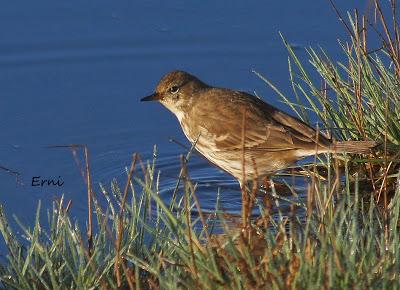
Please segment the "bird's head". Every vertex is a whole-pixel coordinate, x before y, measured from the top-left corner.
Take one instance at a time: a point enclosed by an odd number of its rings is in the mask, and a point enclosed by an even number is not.
[[[141,101],[159,101],[167,108],[176,115],[186,111],[193,105],[194,100],[193,95],[200,90],[208,86],[207,85],[194,76],[190,74],[183,71],[172,71],[164,76],[159,82],[153,94],[141,99]]]

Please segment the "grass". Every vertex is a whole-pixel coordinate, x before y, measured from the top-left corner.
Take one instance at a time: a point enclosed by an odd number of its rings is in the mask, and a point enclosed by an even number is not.
[[[400,40],[397,22],[391,23],[383,15],[380,3],[375,1],[376,20],[371,21],[354,12],[344,24],[349,33],[349,41],[340,43],[347,61],[340,63],[332,61],[324,50],[308,49],[310,62],[322,80],[317,85],[287,42],[290,73],[295,100],[284,95],[268,80],[260,75],[304,121],[310,122],[309,112],[317,115],[323,124],[320,130],[339,140],[358,140],[367,139],[382,140],[382,144],[369,156],[322,156],[309,166],[303,166],[301,173],[306,176],[309,185],[306,199],[291,203],[289,211],[281,212],[278,205],[281,198],[272,177],[263,197],[253,198],[252,191],[246,193],[249,197],[247,213],[256,207],[261,214],[255,218],[248,218],[246,227],[240,227],[236,218],[230,217],[216,206],[214,213],[203,214],[196,193],[196,185],[191,182],[187,166],[193,147],[181,160],[182,168],[169,205],[159,197],[159,176],[155,160],[143,163],[137,154],[133,156],[126,183],[122,189],[114,180],[109,187],[100,185],[101,196],[94,192],[90,176],[89,150],[83,146],[69,146],[74,149],[83,148],[86,167],[83,173],[88,185],[88,217],[86,229],[81,229],[77,221],[68,215],[71,204],[59,199],[48,213],[48,224],[40,225],[42,211],[39,204],[33,228],[20,224],[19,235],[10,226],[0,206],[0,231],[8,250],[0,266],[0,281],[5,289],[208,289],[297,289],[400,288],[400,235],[399,230],[400,200],[399,151],[400,139]],[[383,47],[368,49],[368,32],[376,34]],[[289,190],[295,194],[298,189],[287,184]],[[107,207],[100,207],[101,199],[106,201]],[[278,211],[277,219],[272,216],[273,210]]]
[[[233,225],[219,209],[207,216],[203,214],[190,179],[185,177],[183,168],[180,181],[185,189],[172,205],[165,204],[157,194],[157,176],[154,162],[145,166],[145,178],[134,176],[134,165],[128,173],[127,190],[121,190],[114,181],[109,191],[102,187],[102,198],[108,200],[108,208],[101,209],[97,198],[93,198],[94,214],[92,242],[88,242],[89,235],[78,226],[68,215],[68,207],[61,198],[48,213],[49,223],[45,227],[39,224],[41,210],[39,203],[34,228],[28,228],[20,224],[21,237],[17,237],[9,226],[2,207],[0,211],[0,230],[8,248],[7,262],[0,269],[0,277],[5,287],[19,289],[86,289],[95,288],[108,289],[112,288],[129,289],[156,288],[209,289],[220,288],[237,289],[282,288],[346,288],[350,286],[360,288],[384,288],[399,287],[400,251],[399,244],[400,184],[388,205],[386,220],[373,195],[366,195],[359,190],[357,176],[354,185],[344,184],[339,191],[339,196],[335,197],[335,187],[329,187],[327,181],[315,180],[313,209],[304,222],[299,220],[296,206],[292,205],[289,213],[280,215],[279,219],[273,219],[271,213],[276,202],[267,195],[256,203],[261,213],[244,232]],[[213,234],[211,228],[217,218],[222,227],[222,234]],[[191,214],[197,208],[198,215]],[[345,174],[345,180],[349,180],[349,176]],[[345,172],[349,171],[345,165]]]

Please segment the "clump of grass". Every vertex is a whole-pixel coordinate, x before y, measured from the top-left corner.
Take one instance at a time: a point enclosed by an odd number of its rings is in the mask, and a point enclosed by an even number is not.
[[[202,212],[195,193],[196,184],[191,183],[184,160],[179,182],[183,184],[176,192],[176,201],[169,205],[165,204],[158,194],[159,181],[154,162],[143,166],[144,172],[134,170],[141,167],[136,156],[129,171],[125,190],[121,190],[114,180],[109,191],[102,186],[103,197],[108,201],[105,209],[99,206],[99,200],[92,195],[95,217],[92,227],[92,242],[88,242],[89,230],[84,233],[68,214],[68,207],[61,198],[49,213],[49,223],[45,226],[40,224],[40,203],[36,216],[35,224],[32,229],[20,224],[22,235],[16,237],[0,207],[0,231],[8,247],[7,262],[0,267],[0,280],[7,289],[64,289],[68,288],[133,289],[149,288],[154,289],[200,289],[219,288],[223,289],[298,288],[386,288],[398,286],[400,253],[399,244],[400,186],[388,207],[385,220],[375,201],[362,195],[356,181],[354,187],[348,185],[341,189],[340,199],[334,197],[334,188],[340,186],[335,182],[333,188],[317,177],[312,191],[313,209],[304,222],[296,215],[297,209],[293,204],[289,213],[280,213],[278,219],[273,219],[271,213],[276,202],[267,196],[263,199],[254,201],[261,213],[245,230],[230,226],[236,222],[226,219],[224,213],[217,209],[206,217]],[[222,226],[218,234],[210,230],[216,217]],[[386,220],[389,226],[385,228]]]
[[[88,219],[85,231],[69,214],[70,202],[66,206],[63,199],[55,203],[48,215],[48,225],[41,225],[39,204],[33,229],[19,223],[22,234],[16,236],[0,206],[0,231],[8,250],[5,261],[0,264],[0,281],[6,289],[253,289],[309,288],[313,289],[384,288],[399,288],[400,274],[399,222],[400,210],[400,181],[398,155],[400,136],[398,91],[400,70],[400,49],[397,22],[392,35],[385,27],[389,27],[376,0],[376,10],[385,34],[377,34],[385,41],[383,47],[372,52],[367,49],[367,27],[376,27],[374,23],[369,24],[368,19],[354,14],[346,25],[350,35],[350,43],[341,43],[348,63],[333,63],[324,51],[309,50],[310,61],[322,78],[322,87],[316,86],[289,45],[285,43],[290,55],[290,73],[297,102],[292,102],[275,88],[282,97],[303,120],[309,121],[308,111],[314,112],[322,121],[329,134],[338,139],[368,139],[383,140],[381,147],[372,156],[356,159],[342,158],[341,165],[330,154],[318,162],[326,171],[321,175],[316,164],[305,170],[311,179],[305,201],[291,202],[290,211],[282,212],[279,207],[279,197],[272,177],[263,198],[249,199],[249,207],[257,207],[260,213],[259,217],[250,219],[252,208],[246,209],[246,227],[238,227],[235,218],[230,218],[217,206],[213,213],[203,214],[197,197],[196,186],[190,179],[186,164],[193,148],[181,160],[182,168],[175,188],[171,190],[172,200],[168,205],[159,196],[159,177],[154,160],[145,164],[134,154],[123,191],[114,180],[110,187],[100,186],[102,195],[95,194],[91,184],[88,149],[84,147],[86,166],[82,173],[88,185]],[[101,207],[100,199],[106,200],[106,208]],[[219,231],[212,230],[216,224],[220,225]],[[291,192],[296,193],[296,187],[288,187]],[[365,189],[365,179],[371,186]],[[273,210],[279,213],[273,217]]]
[[[393,195],[400,162],[400,28],[397,21],[397,5],[395,0],[390,1],[391,15],[384,15],[381,1],[375,0],[374,18],[359,15],[357,10],[352,14],[348,13],[348,21],[340,14],[332,0],[331,4],[348,33],[349,40],[339,42],[346,60],[337,62],[331,59],[326,51],[321,48],[317,50],[312,48],[307,49],[310,63],[321,78],[316,81],[306,69],[288,42],[283,41],[289,53],[289,70],[295,101],[285,95],[268,80],[256,72],[265,81],[279,94],[284,102],[289,105],[295,114],[304,121],[310,123],[310,113],[316,115],[323,125],[320,129],[333,138],[339,140],[376,140],[381,144],[369,158],[353,158],[353,164],[359,164],[356,171],[365,173],[377,201],[387,204],[389,196]]]

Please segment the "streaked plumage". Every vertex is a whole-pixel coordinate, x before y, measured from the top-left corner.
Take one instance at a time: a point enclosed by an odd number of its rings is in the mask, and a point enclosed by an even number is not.
[[[173,71],[162,78],[157,86],[154,94],[142,99],[143,101],[152,100],[158,100],[173,113],[177,116],[186,137],[193,143],[197,140],[196,149],[207,159],[232,175],[241,182],[243,177],[247,180],[259,178],[285,168],[304,157],[320,153],[333,151],[340,152],[364,153],[369,152],[369,148],[376,144],[372,141],[333,142],[320,133],[317,137],[316,130],[296,118],[291,116],[268,104],[254,96],[243,92],[209,86],[190,74],[182,71]],[[245,177],[243,173],[242,160],[244,151],[245,159]]]

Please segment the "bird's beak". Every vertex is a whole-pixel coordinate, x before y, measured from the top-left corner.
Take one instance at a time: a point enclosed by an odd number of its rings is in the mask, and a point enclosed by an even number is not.
[[[162,97],[161,95],[157,93],[154,93],[141,99],[141,101],[156,101],[161,99]]]

